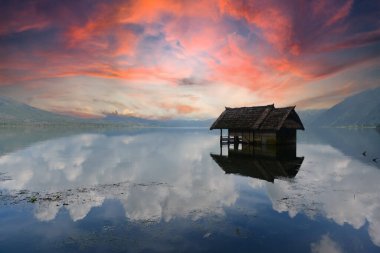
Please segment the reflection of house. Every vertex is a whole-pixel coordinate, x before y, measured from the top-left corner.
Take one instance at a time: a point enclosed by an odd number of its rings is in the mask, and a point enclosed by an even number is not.
[[[212,154],[210,155],[218,165],[228,174],[237,174],[265,180],[270,182],[274,182],[274,179],[281,178],[294,178],[298,172],[305,157],[296,157],[296,146],[294,145],[278,147],[274,146],[261,146],[243,145],[241,150],[228,148],[228,155],[222,155],[222,149],[220,155]]]
[[[228,143],[232,142],[272,144],[285,144],[296,143],[296,130],[300,129],[304,131],[304,127],[299,117],[295,111],[295,107],[275,108],[274,105],[269,105],[265,106],[248,107],[234,108],[226,108],[225,110],[211,126],[209,130],[217,129],[221,130],[220,142],[224,143]],[[222,129],[228,129],[228,136],[224,137],[222,135]]]

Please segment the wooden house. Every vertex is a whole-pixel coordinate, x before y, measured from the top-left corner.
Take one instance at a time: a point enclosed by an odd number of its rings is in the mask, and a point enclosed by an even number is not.
[[[210,128],[210,130],[216,129],[220,129],[220,139],[221,143],[236,143],[263,144],[296,144],[296,130],[304,130],[304,127],[298,115],[295,110],[295,106],[280,108],[275,108],[273,104],[271,105],[250,107],[232,108],[226,107],[224,112],[217,118]],[[227,136],[223,136],[223,129],[227,129],[228,133]]]

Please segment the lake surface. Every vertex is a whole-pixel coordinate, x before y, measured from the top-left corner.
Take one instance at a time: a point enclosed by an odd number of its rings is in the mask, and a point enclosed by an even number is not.
[[[26,130],[20,129],[0,129],[0,252],[243,252],[380,252],[380,160],[371,160],[380,156],[380,134],[374,130],[321,129],[298,132],[298,146],[278,149],[268,146],[254,147],[220,147],[218,132],[211,132],[206,129],[141,129],[98,131],[51,129]]]

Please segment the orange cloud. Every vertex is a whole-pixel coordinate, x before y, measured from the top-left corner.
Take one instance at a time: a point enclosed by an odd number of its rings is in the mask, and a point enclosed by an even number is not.
[[[181,104],[177,104],[179,105],[175,105],[175,107],[174,107],[179,114],[187,114],[199,111],[199,109],[195,107],[189,105]]]
[[[174,110],[177,115],[181,115],[181,116],[194,113],[199,111],[199,108],[187,104],[179,103],[175,103],[162,102],[164,103],[160,103],[160,107],[166,110],[172,111]]]
[[[266,40],[279,50],[285,50],[289,46],[290,42],[291,31],[292,25],[290,17],[281,8],[281,6],[273,5],[268,1],[263,2],[251,1],[240,1],[222,0],[220,3],[223,13],[227,14],[239,19],[242,18],[259,28]]]

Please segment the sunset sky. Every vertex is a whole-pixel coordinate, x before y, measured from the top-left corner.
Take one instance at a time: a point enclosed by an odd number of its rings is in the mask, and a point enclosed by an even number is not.
[[[251,0],[214,0],[194,1],[156,0],[98,1],[92,0],[54,1],[44,0],[22,1],[0,1],[0,96],[7,96],[42,109],[81,116],[100,116],[116,111],[121,114],[150,118],[186,118],[203,119],[217,116],[225,107],[261,105],[273,103],[277,106],[296,105],[298,110],[330,107],[350,95],[369,88],[380,87],[380,0],[323,0],[319,1],[299,0]]]

